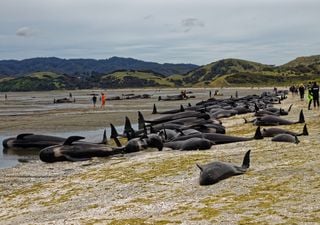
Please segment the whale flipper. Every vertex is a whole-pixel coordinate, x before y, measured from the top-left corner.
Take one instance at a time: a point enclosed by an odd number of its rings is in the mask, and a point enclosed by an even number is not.
[[[79,136],[71,136],[67,138],[67,140],[62,144],[65,145],[70,145],[74,142],[82,139],[85,139],[85,137]]]
[[[63,155],[67,160],[72,162],[85,161],[92,159],[90,158],[78,158],[72,157],[66,154],[63,154]]]

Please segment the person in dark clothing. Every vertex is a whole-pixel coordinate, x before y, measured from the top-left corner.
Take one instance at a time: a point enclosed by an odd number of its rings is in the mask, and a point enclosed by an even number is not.
[[[312,89],[312,84],[310,81],[307,87],[308,89],[308,96],[307,94],[308,104],[308,110],[311,110],[311,104],[313,100]]]
[[[96,106],[97,98],[95,94],[94,94],[92,98],[93,105],[94,109]]]
[[[298,88],[300,96],[301,101],[304,99],[305,89],[304,85],[302,84],[300,84],[299,88]]]
[[[317,107],[319,107],[319,87],[315,81],[312,86],[312,90],[313,100],[314,108]]]

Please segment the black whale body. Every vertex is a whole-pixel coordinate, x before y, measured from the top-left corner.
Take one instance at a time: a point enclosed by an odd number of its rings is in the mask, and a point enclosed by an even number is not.
[[[66,139],[61,137],[46,135],[27,133],[23,133],[16,136],[17,137],[12,137],[5,139],[2,143],[4,148],[37,148],[41,149],[46,147],[63,143]]]
[[[240,175],[245,173],[250,166],[250,150],[246,152],[246,153],[243,160],[242,166],[237,166],[233,164],[224,162],[217,161],[215,162],[209,163],[205,165],[197,165],[200,170],[200,174],[199,183],[201,185],[211,185],[228,178],[234,176]]]

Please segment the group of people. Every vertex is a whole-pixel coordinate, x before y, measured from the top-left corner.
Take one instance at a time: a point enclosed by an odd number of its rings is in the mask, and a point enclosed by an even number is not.
[[[307,87],[308,89],[308,110],[311,110],[311,105],[313,101],[313,103],[314,108],[319,108],[319,85],[315,82],[311,83],[310,81]]]
[[[105,105],[106,101],[106,97],[104,93],[102,92],[100,97],[101,103],[101,107],[102,109]],[[92,100],[93,104],[93,107],[96,108],[97,97],[96,94],[93,94]]]
[[[293,85],[289,89],[292,94],[299,94],[301,100],[304,100],[304,98],[306,90],[307,90],[308,109],[309,110],[311,110],[312,101],[313,103],[314,108],[319,108],[319,84],[318,86],[317,82],[309,82],[308,85],[301,84],[298,86],[297,87]]]

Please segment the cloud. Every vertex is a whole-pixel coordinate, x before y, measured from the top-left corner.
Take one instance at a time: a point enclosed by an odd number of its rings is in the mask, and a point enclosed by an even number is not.
[[[18,29],[17,28],[16,34],[17,36],[24,37],[30,37],[34,35],[35,33],[35,31],[29,27],[22,27]]]
[[[147,15],[144,17],[142,18],[145,20],[149,20],[154,18],[154,16],[150,14],[148,15]]]
[[[205,24],[201,21],[195,18],[185,18],[187,19],[183,19],[181,22],[182,27],[184,28],[184,32],[188,32],[192,29],[196,27],[204,27]]]

